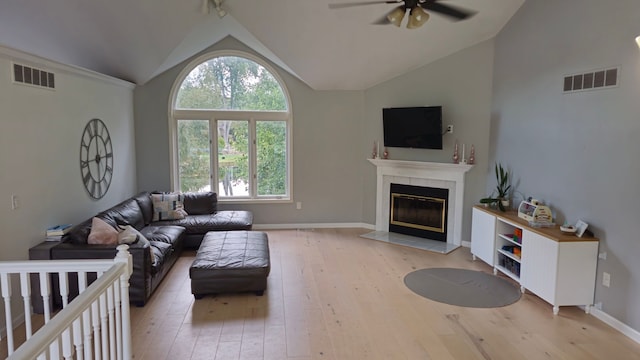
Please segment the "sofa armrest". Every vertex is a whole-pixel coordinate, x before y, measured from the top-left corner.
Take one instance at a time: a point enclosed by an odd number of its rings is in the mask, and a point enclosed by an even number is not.
[[[129,280],[130,286],[130,301],[136,303],[144,303],[150,293],[151,261],[151,249],[148,241],[139,241],[133,244],[129,244],[129,251],[132,257],[133,271]],[[66,259],[113,259],[117,252],[116,245],[100,245],[76,244],[63,242],[54,247],[51,251],[51,257],[53,260]],[[75,297],[78,293],[76,276],[72,280],[70,277],[70,296]],[[55,289],[57,293],[60,290]]]

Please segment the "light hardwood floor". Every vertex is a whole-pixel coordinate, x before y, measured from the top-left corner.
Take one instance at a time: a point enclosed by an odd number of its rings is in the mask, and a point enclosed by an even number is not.
[[[135,359],[437,359],[640,359],[640,345],[576,307],[562,307],[558,316],[552,316],[552,307],[534,295],[526,294],[516,303],[502,308],[486,309],[465,308],[438,303],[418,296],[405,287],[403,279],[406,274],[417,269],[432,267],[456,267],[490,272],[491,268],[480,261],[472,261],[469,249],[461,248],[445,255],[359,238],[365,229],[321,229],[268,231],[272,266],[265,295],[261,297],[250,294],[222,295],[196,300],[191,296],[188,269],[194,254],[187,252],[179,260],[145,307],[132,309],[132,327]]]
[[[640,345],[577,307],[562,307],[558,316],[553,316],[551,306],[528,292],[516,303],[502,308],[486,309],[465,308],[434,302],[414,294],[403,283],[404,276],[414,270],[431,267],[456,267],[491,272],[491,268],[480,261],[473,262],[468,248],[459,248],[447,256],[358,237],[369,231],[362,229],[323,229],[314,231],[288,230],[268,231],[272,266],[265,295],[241,294],[209,296],[197,301],[191,296],[188,269],[196,253],[185,252],[144,308],[131,307],[134,359],[209,359],[292,360],[315,359],[432,359],[436,360],[499,359],[602,359],[615,360],[640,359]],[[6,344],[2,341],[0,355],[6,357]]]

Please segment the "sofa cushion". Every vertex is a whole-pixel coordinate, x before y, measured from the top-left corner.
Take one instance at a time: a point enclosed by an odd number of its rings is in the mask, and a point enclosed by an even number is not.
[[[182,219],[188,214],[184,210],[184,195],[172,193],[164,194],[151,194],[151,198],[153,205],[153,214],[152,221],[158,221]]]
[[[90,218],[77,225],[74,226],[67,234],[63,236],[63,242],[67,242],[78,245],[83,244],[87,244],[89,234],[91,233],[92,218]]]
[[[151,225],[170,225],[183,226],[186,230],[186,234],[205,234],[210,231],[248,230],[251,230],[253,222],[253,216],[251,212],[247,211],[219,211],[214,214],[196,215],[191,214],[183,219],[177,220],[157,222]]]
[[[138,194],[134,198],[140,207],[143,217],[144,225],[148,225],[151,221],[153,216],[153,205],[151,199],[150,193],[145,191]]]
[[[94,217],[92,220],[91,231],[88,236],[87,241],[88,244],[97,245],[114,245],[118,244],[118,231],[113,227],[100,218]]]
[[[186,212],[190,215],[199,215],[212,214],[216,212],[217,208],[217,194],[213,192],[192,192],[190,193],[184,193],[184,208]]]
[[[165,260],[173,251],[172,247],[170,244],[159,241],[149,241],[151,248],[152,264],[151,262],[152,272],[154,274],[161,271]]]
[[[148,226],[140,230],[141,234],[147,239],[151,242],[152,241],[162,242],[168,244],[174,244],[182,235],[185,231],[185,228],[180,226]]]
[[[142,239],[146,240],[146,238],[137,230],[132,226],[130,225],[123,226],[119,226],[121,230],[118,235],[118,244],[132,244]]]
[[[119,225],[131,225],[137,229],[141,229],[145,225],[142,212],[136,200],[130,198],[111,208],[104,211],[97,215],[115,228]]]

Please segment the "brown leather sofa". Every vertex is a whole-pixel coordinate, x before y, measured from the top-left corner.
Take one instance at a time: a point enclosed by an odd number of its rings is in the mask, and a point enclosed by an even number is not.
[[[205,234],[210,231],[251,230],[253,220],[252,213],[247,211],[217,211],[217,194],[212,192],[194,193],[185,193],[184,209],[188,214],[184,219],[152,222],[153,206],[150,192],[143,192],[94,216],[114,226],[121,225],[133,225],[148,241],[141,240],[129,245],[133,264],[133,272],[130,279],[130,301],[139,306],[143,306],[173,265],[185,247],[197,249]],[[50,259],[83,259],[112,258],[116,255],[115,245],[95,245],[87,244],[87,239],[91,229],[92,217],[77,225],[55,246],[50,247]],[[54,297],[54,304],[59,301],[57,283],[54,279],[52,286]],[[77,288],[70,288],[70,297],[77,295]],[[75,279],[70,278],[69,284],[75,283]]]

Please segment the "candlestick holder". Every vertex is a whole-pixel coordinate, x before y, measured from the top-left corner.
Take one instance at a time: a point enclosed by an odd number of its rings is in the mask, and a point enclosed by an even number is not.
[[[462,146],[462,150],[460,163],[463,164],[467,164],[467,159],[465,157],[465,145],[463,142]]]
[[[458,164],[459,162],[459,157],[458,150],[459,152],[458,146],[458,142],[456,141],[454,148],[453,158],[453,162],[454,164]]]

